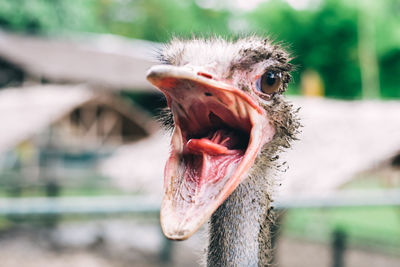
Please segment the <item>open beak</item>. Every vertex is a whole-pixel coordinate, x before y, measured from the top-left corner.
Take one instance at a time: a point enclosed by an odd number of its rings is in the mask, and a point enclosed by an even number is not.
[[[161,210],[161,226],[166,237],[177,240],[184,240],[191,236],[212,214],[235,189],[247,175],[262,147],[271,140],[274,134],[274,128],[270,123],[265,111],[250,95],[226,82],[213,79],[212,75],[201,72],[197,72],[192,69],[167,65],[154,66],[148,71],[147,79],[164,93],[173,115],[175,126],[171,142],[171,153],[165,167],[164,188],[164,195]]]

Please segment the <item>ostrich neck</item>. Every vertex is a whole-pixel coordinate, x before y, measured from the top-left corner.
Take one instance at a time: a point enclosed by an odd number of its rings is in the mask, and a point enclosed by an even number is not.
[[[268,225],[266,221],[269,201],[268,192],[260,187],[249,177],[241,184],[237,188],[232,194],[216,211],[212,216],[210,222],[210,238],[208,248],[207,266],[265,266],[268,253],[266,247],[269,247],[269,243]]]

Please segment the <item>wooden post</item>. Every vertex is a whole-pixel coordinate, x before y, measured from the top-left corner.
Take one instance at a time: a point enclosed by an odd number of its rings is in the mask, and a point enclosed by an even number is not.
[[[162,232],[163,241],[160,253],[160,261],[162,265],[168,264],[172,262],[173,246],[173,242],[175,241],[172,241],[166,238]]]
[[[332,266],[335,267],[343,267],[345,266],[344,261],[344,256],[346,248],[346,243],[347,239],[346,234],[342,229],[337,229],[333,232],[332,245]]]
[[[270,223],[270,230],[269,228],[271,239],[271,247],[272,251],[271,258],[270,262],[271,266],[278,266],[277,257],[277,246],[281,232],[281,226],[284,219],[285,214],[286,216],[286,211],[280,210],[279,211],[275,210],[274,213],[274,221]]]

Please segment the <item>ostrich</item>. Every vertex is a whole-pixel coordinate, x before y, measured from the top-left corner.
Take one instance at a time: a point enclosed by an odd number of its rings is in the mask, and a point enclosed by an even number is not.
[[[169,120],[173,125],[170,156],[165,166],[164,183],[164,194],[160,216],[162,229],[167,238],[175,240],[183,240],[188,238],[205,222],[209,220],[209,241],[207,253],[207,266],[267,266],[270,261],[270,236],[269,231],[271,194],[275,184],[274,173],[278,166],[277,155],[282,149],[288,147],[298,131],[299,123],[293,106],[284,99],[282,94],[286,89],[291,77],[289,73],[292,67],[288,53],[267,39],[252,36],[234,40],[225,40],[221,38],[182,40],[174,39],[161,50],[159,56],[162,64],[151,67],[147,74],[147,79],[165,95],[171,115]]]

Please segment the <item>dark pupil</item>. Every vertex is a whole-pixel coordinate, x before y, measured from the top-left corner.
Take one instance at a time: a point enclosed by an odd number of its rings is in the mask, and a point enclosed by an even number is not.
[[[274,85],[276,81],[275,75],[276,74],[272,72],[268,72],[266,75],[266,84],[270,86]]]

